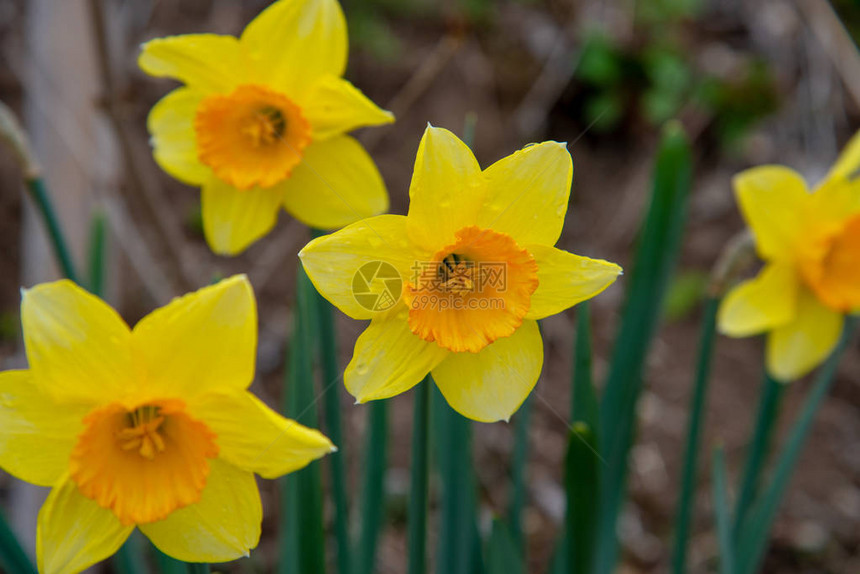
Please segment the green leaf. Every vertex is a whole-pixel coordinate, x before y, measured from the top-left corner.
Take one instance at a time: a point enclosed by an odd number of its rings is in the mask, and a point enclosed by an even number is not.
[[[327,458],[331,479],[332,496],[334,503],[334,527],[337,544],[337,556],[338,574],[351,574],[353,566],[351,543],[349,535],[349,508],[346,490],[347,486],[345,466],[346,447],[342,430],[340,392],[341,387],[340,380],[341,376],[338,361],[337,342],[335,334],[333,309],[330,303],[313,289],[312,296],[315,309],[318,347],[321,365],[324,410],[325,414],[325,431],[331,441],[338,447],[338,451],[330,454]],[[321,231],[312,229],[312,235],[317,238],[325,233]],[[370,557],[372,563],[373,557],[372,553]],[[384,466],[382,472],[384,476]]]
[[[88,283],[90,292],[98,296],[102,296],[104,291],[105,261],[106,242],[105,219],[103,213],[97,212],[92,216],[90,235],[89,258],[89,279]]]
[[[158,567],[158,571],[162,574],[186,574],[187,570],[186,564],[165,554],[156,548],[153,547]]]
[[[64,276],[74,282],[79,283],[78,275],[64,234],[62,230],[51,200],[43,179],[37,176],[25,181],[28,190],[47,229],[48,235],[57,261]]]
[[[494,519],[490,536],[486,549],[487,574],[525,574],[525,564],[512,535],[505,522],[498,519]]]
[[[574,423],[569,436],[565,475],[565,483],[567,499],[565,544],[567,551],[567,574],[587,574],[591,571],[594,552],[594,543],[598,522],[598,509],[600,482],[600,459],[596,437],[592,429],[586,422],[580,421]]]
[[[411,473],[407,533],[407,551],[408,555],[407,574],[426,574],[427,570],[426,548],[429,480],[429,443],[430,405],[431,387],[435,386],[429,374],[415,387],[414,402]]]
[[[140,532],[135,529],[119,550],[114,556],[112,562],[118,574],[145,574],[148,572],[144,550],[148,543]]]
[[[527,495],[526,474],[526,468],[528,460],[529,446],[528,429],[534,400],[531,394],[513,416],[515,428],[514,445],[512,459],[512,492],[509,513],[510,534],[521,556],[526,557],[526,547],[522,527],[522,514],[525,507]]]
[[[691,402],[686,443],[681,478],[681,488],[675,525],[675,542],[672,558],[672,571],[676,574],[683,574],[687,572],[686,561],[687,546],[694,510],[693,498],[695,491],[699,446],[703,424],[708,384],[710,375],[716,329],[716,319],[721,299],[712,296],[706,301],[702,323],[699,347]]]
[[[767,461],[770,450],[771,440],[778,416],[785,385],[777,381],[765,373],[762,393],[755,421],[755,430],[749,447],[740,485],[738,498],[735,507],[733,527],[733,535],[737,541],[741,533],[747,513],[755,501],[759,486],[761,472]]]
[[[713,454],[712,469],[713,501],[717,527],[717,531],[720,553],[720,574],[734,574],[735,570],[734,565],[735,561],[734,546],[731,530],[731,522],[729,514],[730,505],[728,499],[726,474],[723,450],[719,447]]]
[[[435,385],[433,391],[433,405],[434,431],[437,459],[441,477],[440,534],[436,553],[437,574],[467,574],[472,571],[476,558],[474,553],[477,548],[480,556],[480,545],[476,543],[476,489],[471,447],[472,443],[472,421],[462,416],[450,407]]]
[[[751,574],[759,569],[767,546],[769,533],[781,501],[801,454],[816,414],[834,382],[839,361],[857,329],[858,317],[848,317],[841,338],[836,348],[820,370],[799,417],[791,429],[786,443],[777,460],[774,472],[768,486],[751,510],[748,521],[744,523],[738,545],[738,574]]]
[[[688,316],[695,310],[705,297],[706,290],[708,283],[708,273],[692,270],[679,273],[673,278],[665,298],[663,311],[664,317],[667,321],[678,321]]]
[[[316,461],[299,471],[287,475],[283,480],[281,547],[279,569],[280,574],[323,574],[325,570],[324,549],[324,535],[322,515],[322,484],[320,462]],[[287,416],[308,427],[317,428],[318,424],[312,362],[314,343],[312,332],[312,323],[314,316],[314,289],[302,266],[297,266],[296,299],[293,336],[291,340],[285,401],[285,412]]]
[[[587,301],[577,305],[577,319],[576,338],[574,346],[574,365],[572,386],[573,388],[571,410],[571,418],[572,422],[582,421],[590,427],[595,436],[599,418],[599,403],[593,381],[592,364],[592,343],[590,313],[590,305]]]
[[[613,351],[609,374],[601,404],[599,434],[602,453],[607,463],[601,481],[600,525],[595,566],[598,573],[608,574],[614,571],[618,550],[616,523],[626,492],[627,460],[633,437],[637,402],[642,386],[642,373],[648,350],[658,326],[663,299],[675,267],[686,215],[687,197],[690,189],[692,165],[688,141],[679,123],[669,123],[665,129],[656,161],[651,202],[646,220],[640,233],[620,329]]]
[[[4,571],[12,573],[31,574],[36,574],[36,569],[26,553],[23,549],[14,533],[9,526],[4,514],[0,511],[0,565]]]
[[[388,446],[388,401],[380,400],[372,402],[369,406],[369,431],[367,439],[366,454],[364,461],[364,477],[361,520],[361,536],[356,554],[358,561],[358,574],[373,574],[379,535],[383,522],[385,506],[385,492],[384,485]]]

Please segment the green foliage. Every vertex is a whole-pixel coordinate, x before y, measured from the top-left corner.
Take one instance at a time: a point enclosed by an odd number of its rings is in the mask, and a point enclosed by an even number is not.
[[[835,380],[836,371],[841,358],[857,331],[858,321],[857,317],[850,317],[846,321],[841,338],[836,348],[818,372],[814,385],[808,395],[799,416],[790,430],[784,447],[777,458],[775,468],[764,490],[756,500],[748,514],[748,518],[742,523],[740,532],[734,542],[737,547],[737,573],[742,574],[752,574],[758,571],[768,544],[770,530],[785,491],[798,462],[816,414]]]
[[[715,118],[715,128],[720,141],[726,146],[732,145],[742,138],[757,121],[775,111],[779,102],[778,94],[772,77],[765,63],[761,61],[752,61],[745,68],[744,72],[737,78],[726,80],[713,77],[706,77],[700,82],[694,95],[694,100]]]
[[[4,514],[0,511],[0,565],[4,571],[25,574],[36,574],[36,569],[23,549],[7,522]]]
[[[14,341],[18,338],[20,330],[20,321],[17,313],[5,312],[0,312],[0,341],[5,341],[10,342]]]
[[[486,546],[486,554],[487,574],[525,574],[526,570],[524,561],[514,540],[505,522],[498,519],[494,519],[489,540]]]
[[[665,319],[669,321],[677,321],[686,317],[697,307],[704,297],[708,282],[708,274],[695,270],[679,272],[672,280],[664,302],[663,314]]]
[[[614,572],[618,546],[615,524],[626,495],[627,457],[633,438],[637,402],[641,389],[644,363],[659,322],[662,303],[675,267],[686,216],[687,198],[691,184],[692,166],[691,154],[686,136],[678,124],[670,124],[665,128],[655,167],[651,204],[640,235],[627,292],[621,327],[614,346],[609,373],[601,403],[599,435],[602,456],[606,461],[605,471],[602,475],[600,497],[600,522],[595,567],[598,574]]]
[[[776,86],[764,61],[750,59],[744,66],[741,74],[725,79],[707,74],[698,69],[690,55],[688,47],[680,40],[680,20],[698,15],[698,0],[665,0],[641,3],[644,24],[637,29],[640,41],[624,44],[601,33],[591,34],[584,43],[577,66],[575,87],[579,104],[573,111],[582,114],[582,121],[598,132],[617,130],[625,120],[641,118],[651,126],[658,126],[675,117],[688,106],[712,119],[715,136],[725,147],[734,144],[758,121],[776,110],[779,102]]]
[[[693,504],[699,453],[711,363],[716,332],[717,315],[721,299],[717,297],[708,297],[704,308],[699,347],[690,406],[688,429],[681,476],[681,488],[675,525],[675,541],[672,557],[672,571],[676,574],[684,574],[687,570],[686,559],[690,528],[693,521],[694,504]]]
[[[730,505],[728,499],[726,474],[724,456],[722,448],[718,448],[714,453],[712,464],[713,503],[717,526],[717,535],[720,552],[720,574],[735,574],[735,558],[734,543],[731,531],[731,522],[729,514]]]
[[[281,537],[279,572],[283,574],[302,572],[321,574],[325,573],[324,546],[324,532],[322,520],[322,483],[320,461],[315,461],[306,467],[283,478]],[[294,327],[290,348],[284,409],[287,416],[308,427],[317,428],[318,424],[313,375],[313,353],[314,345],[313,326],[315,311],[314,289],[300,263],[297,268],[296,301],[294,313]]]

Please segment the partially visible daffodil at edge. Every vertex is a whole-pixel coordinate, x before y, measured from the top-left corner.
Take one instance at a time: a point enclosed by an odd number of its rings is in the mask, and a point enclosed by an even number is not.
[[[449,131],[429,126],[421,139],[410,189],[408,216],[383,215],[358,222],[332,234],[315,239],[299,253],[307,273],[321,294],[352,318],[372,320],[358,340],[344,377],[346,388],[360,402],[390,397],[408,390],[430,373],[449,404],[464,416],[486,422],[509,419],[536,385],[543,363],[543,346],[537,320],[560,312],[605,290],[621,272],[619,265],[579,256],[553,247],[560,236],[568,203],[573,170],[572,161],[564,143],[548,142],[529,146],[482,170],[468,147]],[[384,262],[396,269],[403,282],[402,293],[392,294],[400,301],[383,312],[370,310],[356,298],[352,288],[355,272],[373,260]],[[505,270],[500,284],[499,269]]]
[[[155,39],[144,44],[138,61],[141,69],[153,76],[174,78],[186,84],[168,94],[152,108],[148,121],[156,161],[165,171],[182,182],[202,188],[203,231],[212,250],[220,254],[237,254],[272,229],[281,206],[303,223],[320,229],[334,229],[387,210],[388,198],[383,181],[371,158],[356,140],[344,134],[356,128],[391,123],[394,117],[374,104],[342,76],[346,67],[348,46],[345,19],[337,0],[280,0],[272,4],[247,26],[239,38],[212,34],[194,34]]]
[[[323,434],[277,415],[247,390],[255,374],[257,315],[252,288],[245,277],[237,276],[177,299],[142,319],[132,330],[106,303],[66,280],[36,286],[23,292],[21,313],[29,370],[0,372],[0,467],[20,479],[52,489],[38,516],[37,553],[39,571],[46,574],[75,573],[115,553],[136,527],[167,555],[189,562],[222,562],[246,555],[259,541],[262,516],[261,501],[254,473],[270,479],[294,471],[335,448]]]
[[[728,293],[721,306],[718,317],[720,331],[730,336],[743,337],[767,332],[766,363],[769,375],[783,382],[794,380],[807,374],[824,360],[836,346],[842,330],[845,314],[860,310],[860,178],[860,136],[855,136],[822,182],[812,191],[801,176],[785,166],[767,165],[746,170],[735,177],[734,186],[740,209],[754,237],[757,253],[765,264],[757,277],[743,282]]]

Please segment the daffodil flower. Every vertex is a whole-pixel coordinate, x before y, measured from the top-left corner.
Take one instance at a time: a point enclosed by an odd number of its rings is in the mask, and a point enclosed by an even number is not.
[[[23,480],[52,489],[38,516],[37,555],[40,572],[51,574],[75,573],[114,553],[136,527],[166,554],[188,562],[221,562],[241,557],[258,544],[263,513],[254,473],[270,479],[295,470],[334,450],[324,435],[277,415],[247,390],[254,376],[257,322],[254,295],[246,278],[238,276],[177,299],[144,318],[132,329],[104,302],[66,280],[39,285],[24,292],[21,312],[29,370],[0,372],[0,468]]]
[[[727,294],[721,306],[718,318],[720,331],[730,336],[743,337],[767,332],[766,361],[768,372],[777,380],[790,381],[804,376],[824,360],[837,344],[844,322],[844,315],[860,308],[860,181],[857,177],[860,166],[860,138],[856,135],[824,180],[814,191],[810,191],[802,177],[787,167],[771,165],[752,168],[737,175],[733,182],[740,209],[755,239],[757,253],[765,264],[758,276],[743,282]]]
[[[371,158],[358,142],[344,133],[359,127],[392,123],[392,114],[379,108],[342,76],[346,67],[348,47],[345,19],[337,0],[277,0],[248,25],[239,38],[210,34],[193,34],[155,39],[143,45],[138,65],[151,76],[174,78],[186,84],[165,96],[151,111],[148,121],[156,162],[175,179],[202,188],[203,229],[210,247],[219,254],[237,254],[272,229],[281,206],[306,225],[332,230],[387,210],[388,198],[384,184]]]
[[[450,405],[464,416],[480,421],[508,420],[536,384],[543,364],[543,347],[537,320],[560,312],[603,291],[622,272],[618,265],[571,254],[553,247],[561,234],[569,197],[573,168],[566,145],[552,141],[530,146],[482,170],[468,147],[449,131],[428,126],[419,146],[410,192],[408,216],[383,215],[359,222],[309,243],[300,253],[305,269],[321,294],[352,318],[372,320],[357,342],[353,357],[345,372],[345,386],[361,402],[390,397],[410,389],[429,372]],[[365,280],[376,282],[368,294],[363,292]]]

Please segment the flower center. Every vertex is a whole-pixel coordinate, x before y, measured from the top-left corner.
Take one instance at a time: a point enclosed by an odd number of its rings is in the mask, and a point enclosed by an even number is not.
[[[801,263],[801,272],[807,283],[824,304],[841,312],[846,312],[860,308],[860,215],[857,215],[847,221],[841,229],[825,238],[819,257],[805,258]]]
[[[439,251],[427,262],[415,262],[412,280],[405,285],[404,298],[409,307],[408,323],[412,332],[427,341],[434,341],[440,346],[455,352],[477,352],[499,338],[510,336],[520,325],[530,306],[531,295],[538,286],[537,265],[532,255],[506,234],[471,226],[459,230],[455,235],[455,242]]]
[[[165,442],[158,429],[164,421],[164,416],[160,415],[161,407],[148,405],[136,409],[127,415],[127,426],[119,431],[117,435],[121,448],[126,451],[137,450],[141,456],[149,460],[154,460],[157,453],[165,451]]]
[[[262,86],[250,84],[240,86],[229,94],[214,94],[206,97],[199,105],[194,122],[199,160],[211,168],[217,177],[242,191],[258,186],[264,188],[271,187],[287,178],[302,159],[303,150],[311,141],[311,130],[299,107],[283,94]]]
[[[163,519],[173,511],[198,501],[209,472],[208,459],[218,455],[216,436],[205,424],[190,417],[180,400],[160,400],[129,409],[117,403],[95,410],[84,418],[84,428],[71,455],[71,475],[82,494],[94,500],[102,507],[111,509],[124,525],[145,523]]]

